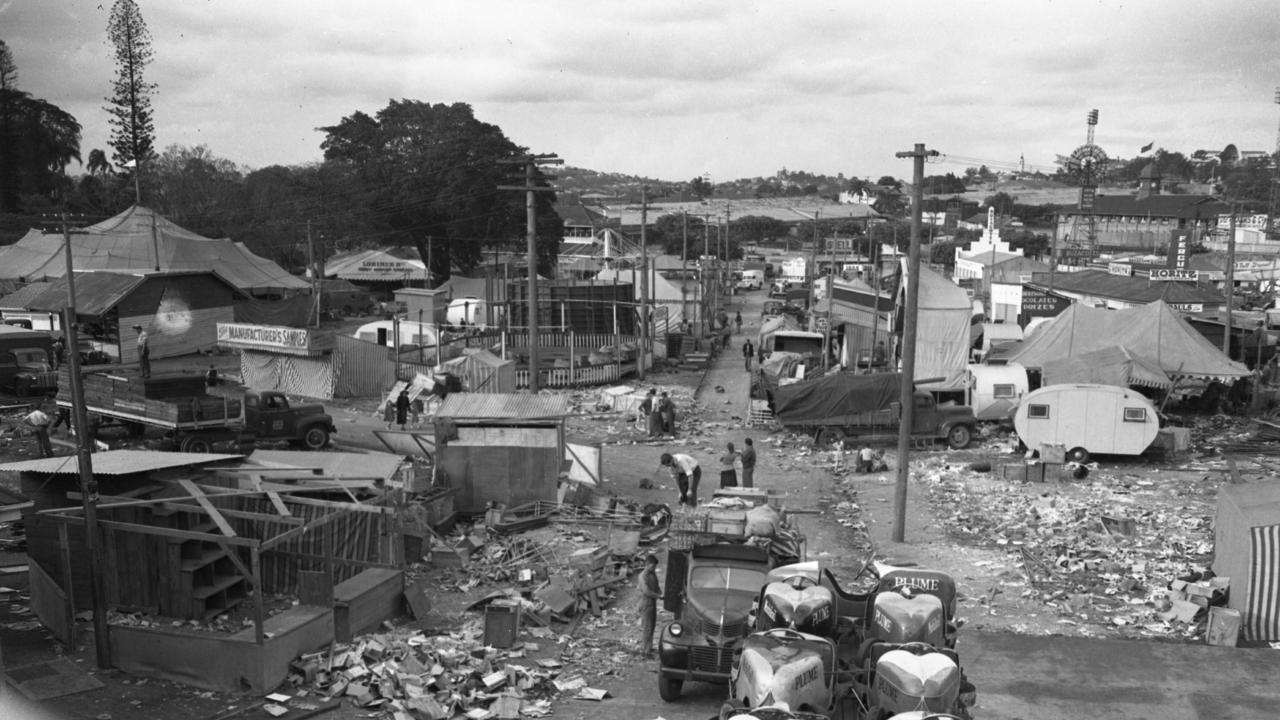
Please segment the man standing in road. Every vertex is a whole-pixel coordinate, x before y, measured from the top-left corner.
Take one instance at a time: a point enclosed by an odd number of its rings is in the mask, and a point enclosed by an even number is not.
[[[641,623],[641,636],[639,640],[639,650],[641,655],[647,659],[651,654],[653,649],[653,636],[656,625],[657,601],[662,595],[657,575],[658,557],[654,554],[649,554],[645,561],[645,567],[638,580],[638,588],[641,594],[639,612]]]
[[[697,460],[686,454],[674,454],[664,453],[661,457],[661,465],[667,468],[675,480],[680,491],[679,504],[693,507],[697,506],[697,491],[701,476],[701,470]]]
[[[753,488],[753,482],[754,470],[756,465],[757,455],[751,438],[747,438],[743,441],[745,446],[740,455],[740,461],[742,469],[742,479],[741,486],[744,488]]]
[[[755,354],[755,349],[749,338],[744,341],[742,353],[744,357],[745,370],[749,372],[751,371],[752,360]]]
[[[136,345],[138,357],[139,366],[142,378],[149,378],[151,373],[149,353],[149,337],[142,325],[135,324],[131,327],[137,331]]]

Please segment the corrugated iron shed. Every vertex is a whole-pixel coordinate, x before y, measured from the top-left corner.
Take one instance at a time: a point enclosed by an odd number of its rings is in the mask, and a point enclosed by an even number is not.
[[[116,450],[92,454],[91,464],[94,475],[124,475],[179,467],[194,466],[239,459],[244,456],[233,454],[166,452],[164,451]],[[79,464],[77,455],[52,457],[9,463],[0,465],[0,472],[26,472],[56,475],[79,474]]]
[[[527,420],[560,419],[569,414],[567,397],[560,395],[537,395],[517,393],[451,393],[437,411],[436,416],[458,419]]]

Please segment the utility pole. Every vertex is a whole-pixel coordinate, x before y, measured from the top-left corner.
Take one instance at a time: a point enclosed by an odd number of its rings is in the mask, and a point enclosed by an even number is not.
[[[1230,348],[1233,320],[1234,278],[1236,219],[1236,208],[1234,202],[1230,206],[1230,213],[1227,262],[1225,270],[1226,301],[1224,331],[1222,350],[1229,358],[1231,357]]]
[[[820,210],[815,210],[813,217],[813,245],[811,249],[810,262],[810,268],[807,274],[811,289],[817,278],[817,249],[820,242],[819,233],[818,222],[820,214]]]
[[[321,317],[320,276],[319,268],[317,264],[311,228],[311,220],[308,219],[306,223],[306,235],[308,251],[308,265],[310,269],[312,281],[313,298],[315,311],[315,327],[320,327]]]
[[[93,473],[91,456],[92,448],[80,369],[80,361],[75,323],[76,303],[70,230],[65,211],[62,215],[67,285],[67,303],[62,320],[67,350],[68,366],[82,499],[82,508],[85,518],[85,545],[89,560],[90,584],[90,600],[92,608],[96,660],[100,669],[111,668],[111,651],[105,604],[106,596],[102,573],[105,566],[105,558],[98,536],[97,506],[99,498],[98,484]],[[72,579],[66,578],[69,587]]]
[[[525,184],[521,186],[499,186],[499,190],[517,190],[526,192],[526,214],[528,293],[527,303],[528,319],[527,335],[529,355],[529,381],[528,388],[531,393],[537,393],[539,389],[539,356],[537,342],[537,313],[538,307],[537,290],[536,219],[535,192],[553,192],[553,187],[535,185],[536,172],[539,165],[550,164],[562,164],[563,160],[552,154],[545,155],[533,155],[498,161],[503,164],[519,164],[525,167]]]
[[[645,362],[648,349],[648,332],[649,328],[648,307],[648,268],[647,245],[647,210],[649,185],[643,185],[642,189],[640,240],[641,271],[640,284],[640,351],[637,362],[637,377],[641,380],[645,380]]]
[[[892,538],[895,542],[904,542],[909,473],[909,460],[914,404],[914,380],[917,319],[919,292],[919,275],[924,169],[925,158],[939,155],[936,150],[926,150],[924,143],[916,143],[913,150],[895,153],[895,158],[913,158],[913,201],[908,259],[907,292],[903,329],[900,399],[900,424],[898,440],[898,467],[895,491],[895,511]]]
[[[683,320],[687,321],[688,306],[687,301],[687,264],[688,242],[688,234],[687,211],[682,210],[682,241],[683,239],[682,251],[681,293],[682,297],[681,312]]]
[[[726,202],[725,214],[726,218],[725,230],[723,234],[722,247],[722,281],[727,289],[729,282],[732,276],[728,269],[729,255],[729,240],[731,217],[730,205]]]

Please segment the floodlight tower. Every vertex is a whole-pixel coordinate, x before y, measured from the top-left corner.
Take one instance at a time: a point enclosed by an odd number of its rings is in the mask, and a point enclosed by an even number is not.
[[[1094,135],[1099,116],[1098,109],[1091,109],[1087,117],[1087,142],[1072,152],[1068,159],[1068,170],[1075,176],[1081,187],[1079,210],[1086,216],[1088,246],[1095,249],[1097,242],[1096,229],[1095,200],[1098,184],[1103,174],[1108,159],[1106,153],[1094,144]]]

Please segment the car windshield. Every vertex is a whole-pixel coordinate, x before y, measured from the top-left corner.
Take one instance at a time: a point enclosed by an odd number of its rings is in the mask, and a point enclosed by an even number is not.
[[[730,567],[703,566],[692,569],[690,577],[690,589],[721,589],[754,593],[758,592],[765,583],[766,575],[762,570]]]

